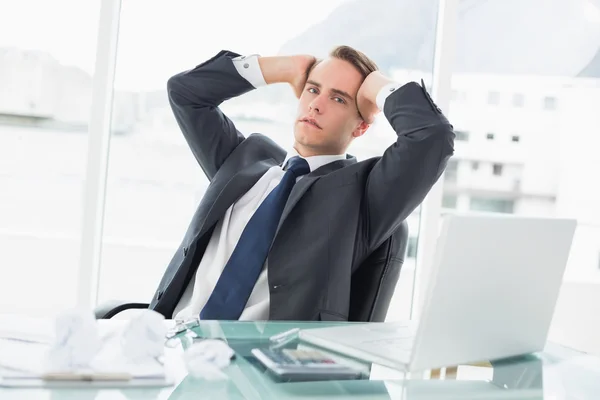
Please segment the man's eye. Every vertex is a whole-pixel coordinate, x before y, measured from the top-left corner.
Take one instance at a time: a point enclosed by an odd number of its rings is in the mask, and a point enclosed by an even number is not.
[[[334,97],[334,101],[335,101],[341,104],[345,104],[346,103],[345,100],[339,97]]]
[[[311,87],[312,88],[308,88],[308,92],[311,93],[317,93],[317,90],[316,89]]]

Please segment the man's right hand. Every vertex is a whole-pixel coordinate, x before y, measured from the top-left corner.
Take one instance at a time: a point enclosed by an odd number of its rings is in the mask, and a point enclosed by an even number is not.
[[[290,84],[295,94],[296,98],[300,98],[305,86],[310,71],[313,66],[316,62],[316,57],[309,55],[296,55],[290,57],[293,65],[293,71],[291,78]]]
[[[264,79],[267,84],[278,83],[288,83],[292,88],[296,97],[299,98],[301,95],[308,77],[308,73],[316,61],[316,57],[309,55],[296,55],[292,56],[285,56],[263,57],[259,57],[259,63]]]

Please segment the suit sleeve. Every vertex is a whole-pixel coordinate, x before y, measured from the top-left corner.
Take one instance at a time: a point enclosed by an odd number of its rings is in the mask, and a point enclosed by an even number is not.
[[[366,187],[367,241],[371,249],[376,248],[389,237],[421,202],[441,175],[454,151],[454,135],[453,128],[429,95],[424,87],[414,82],[410,82],[397,89],[391,88],[393,93],[385,98],[383,113],[397,134],[397,141],[387,149],[382,157],[378,160],[369,174]]]
[[[225,160],[231,153],[244,139],[243,134],[237,130],[233,122],[219,109],[219,105],[226,100],[243,94],[253,89],[252,85],[237,72],[232,60],[240,55],[229,51],[221,51],[216,56],[192,69],[178,74],[170,78],[167,84],[168,98],[176,120],[193,154],[207,176],[211,180]]]

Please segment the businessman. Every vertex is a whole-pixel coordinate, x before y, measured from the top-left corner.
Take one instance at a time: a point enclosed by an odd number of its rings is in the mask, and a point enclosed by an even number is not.
[[[191,150],[210,182],[181,243],[167,268],[149,307],[168,318],[183,319],[194,317],[224,320],[348,320],[351,275],[370,253],[390,237],[403,221],[421,202],[441,174],[453,152],[454,135],[452,127],[422,85],[413,82],[400,84],[384,76],[366,55],[345,45],[333,50],[327,58],[320,61],[309,55],[269,57],[244,56],[225,50],[194,68],[174,76],[168,80],[168,95],[173,112]],[[260,132],[245,137],[218,107],[222,102],[268,84],[289,83],[298,99],[297,115],[293,124],[294,146],[288,153]],[[397,139],[382,156],[359,162],[345,151],[355,138],[363,135],[381,110],[397,134]]]

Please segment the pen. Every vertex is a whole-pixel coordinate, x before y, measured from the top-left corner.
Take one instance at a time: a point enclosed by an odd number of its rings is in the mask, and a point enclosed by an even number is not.
[[[187,320],[177,321],[176,325],[167,332],[166,339],[170,339],[182,333],[187,331],[191,331],[191,329],[200,325],[200,321],[199,318],[192,318]]]
[[[128,381],[132,379],[131,375],[127,373],[113,373],[109,372],[95,373],[87,373],[65,372],[56,372],[54,373],[47,373],[42,375],[42,379],[46,380],[57,381]]]
[[[270,341],[278,342],[290,339],[300,332],[300,328],[294,328],[284,332],[270,337]]]

